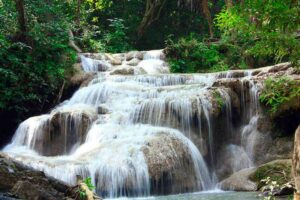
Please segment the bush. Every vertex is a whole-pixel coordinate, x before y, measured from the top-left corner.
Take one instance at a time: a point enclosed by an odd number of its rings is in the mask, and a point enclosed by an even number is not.
[[[117,53],[126,52],[133,49],[129,43],[129,40],[127,36],[126,29],[127,29],[124,24],[124,20],[116,18],[115,19],[111,19],[109,20],[110,24],[110,26],[109,24],[110,29],[105,31],[102,31],[100,35],[98,32],[100,32],[92,29],[85,29],[81,35],[81,36],[77,38],[78,41],[85,51],[92,52],[98,52]],[[100,27],[95,27],[96,29]]]
[[[292,1],[280,0],[274,0],[266,1],[255,0],[251,1],[246,1],[242,4],[238,4],[231,9],[225,9],[216,16],[216,24],[223,34],[222,39],[241,47],[241,51],[243,55],[252,57],[255,61],[253,63],[257,66],[278,63],[284,61],[291,61],[295,66],[299,66],[300,50],[299,52],[300,42],[296,37],[296,32],[298,31],[299,27],[300,16],[298,10],[297,3]],[[264,62],[259,62],[260,60],[264,60]]]
[[[179,73],[207,72],[212,71],[216,71],[227,70],[228,66],[223,62],[220,55],[218,51],[218,46],[213,44],[209,45],[201,41],[199,37],[194,34],[189,35],[191,36],[184,38],[180,38],[177,42],[170,39],[167,40],[167,46],[165,52],[172,72]]]
[[[261,103],[265,104],[268,108],[269,107],[271,112],[274,113],[278,110],[280,106],[288,102],[294,98],[299,98],[300,96],[300,83],[287,77],[281,77],[279,78],[269,78],[265,80],[264,84],[264,88],[259,97]]]
[[[0,108],[1,118],[5,119],[8,112],[14,122],[22,120],[28,116],[36,114],[49,107],[54,101],[66,75],[72,71],[72,66],[76,59],[76,54],[68,45],[69,38],[67,30],[68,24],[65,20],[58,20],[63,16],[57,15],[46,18],[45,16],[52,16],[52,13],[56,12],[61,8],[57,5],[48,5],[43,9],[36,9],[40,5],[30,4],[26,9],[28,20],[26,36],[26,40],[20,40],[18,36],[15,32],[17,29],[17,24],[9,24],[13,27],[0,27]],[[0,19],[8,19],[13,16],[16,17],[15,12],[12,16],[8,11],[13,8],[6,4],[7,7],[0,8]]]

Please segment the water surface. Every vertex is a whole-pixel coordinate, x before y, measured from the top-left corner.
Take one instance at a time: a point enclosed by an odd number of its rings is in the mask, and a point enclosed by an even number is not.
[[[176,195],[162,196],[153,197],[141,198],[119,198],[113,200],[257,200],[261,199],[258,195],[258,193],[252,192],[201,192],[197,193],[193,193]]]

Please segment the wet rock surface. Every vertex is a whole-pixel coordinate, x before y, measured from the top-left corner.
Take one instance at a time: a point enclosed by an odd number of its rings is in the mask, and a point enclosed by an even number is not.
[[[143,151],[148,165],[149,173],[151,180],[151,189],[153,194],[169,194],[181,192],[188,192],[195,191],[195,182],[197,181],[195,173],[193,161],[189,152],[186,145],[181,141],[177,138],[166,135],[162,133],[157,136],[149,141],[148,140],[147,146],[143,147]]]
[[[37,200],[44,199],[55,200],[59,200],[63,199],[69,195],[68,193],[70,189],[70,187],[56,180],[46,177],[44,173],[32,170],[26,167],[21,164],[11,160],[4,154],[0,153],[0,190],[2,193],[0,196],[1,199],[16,199]]]
[[[228,178],[219,183],[221,189],[225,190],[242,191],[255,191],[259,188],[257,188],[257,183],[253,182],[254,181],[249,180],[250,175],[255,172],[256,168],[247,168],[233,174]]]
[[[70,152],[74,147],[74,145],[79,145],[83,143],[85,139],[89,129],[92,123],[96,118],[96,113],[86,112],[83,110],[78,110],[76,111],[56,112],[50,117],[48,123],[47,121],[43,127],[42,134],[37,135],[38,139],[34,144],[33,148],[38,151],[41,155],[48,156],[53,156],[65,154]]]

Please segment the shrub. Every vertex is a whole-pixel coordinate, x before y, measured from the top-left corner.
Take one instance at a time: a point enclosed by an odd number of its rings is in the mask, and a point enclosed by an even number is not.
[[[300,97],[300,91],[299,82],[283,76],[284,77],[276,78],[269,78],[265,80],[264,84],[264,88],[259,97],[261,103],[265,104],[268,108],[269,107],[272,113],[275,113],[281,105],[288,102],[294,98],[296,98]]]
[[[246,1],[242,4],[237,5],[230,9],[225,9],[216,16],[216,24],[223,34],[222,39],[227,39],[231,44],[236,44],[241,47],[241,52],[245,55],[251,56],[256,62],[256,66],[261,59],[266,61],[261,63],[264,65],[278,63],[284,61],[291,61],[295,66],[299,66],[300,50],[299,52],[300,42],[296,37],[296,33],[299,28],[299,22],[300,18],[296,1],[276,0],[264,1],[255,0],[251,1]]]
[[[170,39],[167,40],[167,46],[165,51],[167,56],[168,61],[170,65],[171,71],[177,73],[186,73],[201,72],[216,71],[224,69],[229,69],[221,60],[220,54],[219,54],[217,45],[212,44],[210,45],[203,43],[198,36],[192,33],[191,35],[185,38],[180,38],[177,42]]]
[[[105,33],[102,41],[103,41],[106,52],[115,53],[125,52],[130,50],[133,48],[129,45],[128,40],[128,39],[125,32],[127,28],[124,25],[124,20],[116,18],[114,19],[110,19],[110,24],[111,30]]]

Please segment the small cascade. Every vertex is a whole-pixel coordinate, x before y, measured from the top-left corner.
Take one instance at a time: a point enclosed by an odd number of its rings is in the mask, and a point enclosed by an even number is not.
[[[30,118],[21,123],[15,134],[11,144],[7,145],[3,151],[13,158],[35,169],[43,171],[48,175],[72,185],[76,183],[76,176],[91,177],[97,193],[105,197],[136,196],[147,196],[155,194],[166,194],[190,192],[214,189],[218,181],[219,159],[223,147],[233,172],[254,165],[252,148],[257,132],[257,116],[259,116],[258,93],[260,88],[252,78],[251,72],[239,72],[235,71],[224,73],[200,74],[170,74],[162,49],[145,52],[131,52],[127,54],[81,54],[82,69],[86,72],[98,72],[92,81],[86,86],[81,88],[69,99],[55,107],[49,114]],[[231,88],[214,86],[218,81],[223,80],[237,79],[240,84],[241,92],[236,94]],[[240,113],[241,117],[237,120],[233,117]]]

